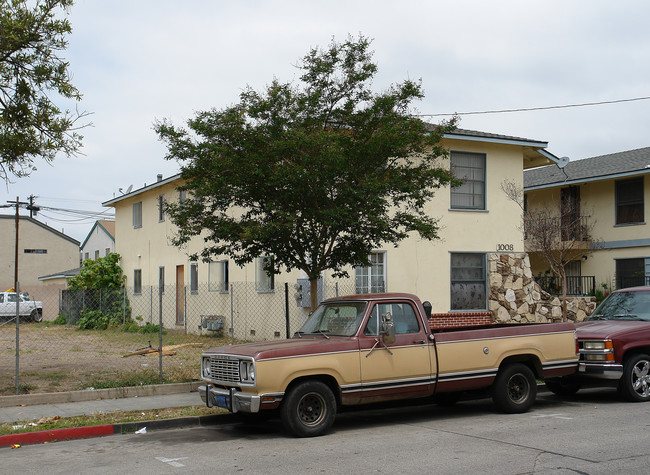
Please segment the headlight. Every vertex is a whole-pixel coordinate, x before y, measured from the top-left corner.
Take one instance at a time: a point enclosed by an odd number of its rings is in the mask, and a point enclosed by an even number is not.
[[[603,341],[585,341],[582,348],[591,350],[592,349],[605,349],[605,342]]]
[[[203,377],[210,377],[211,375],[210,359],[208,358],[203,358],[202,361],[202,373]]]
[[[255,383],[255,372],[254,361],[244,360],[240,362],[240,378],[241,382],[246,383]]]

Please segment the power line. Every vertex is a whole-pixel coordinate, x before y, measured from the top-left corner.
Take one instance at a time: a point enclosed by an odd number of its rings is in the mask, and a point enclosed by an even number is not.
[[[433,117],[474,115],[492,114],[535,111],[570,108],[603,105],[638,101],[649,100],[650,96],[606,101],[582,103],[550,106],[496,110],[478,111],[465,112],[449,113],[425,114],[415,114],[415,116],[422,117]]]

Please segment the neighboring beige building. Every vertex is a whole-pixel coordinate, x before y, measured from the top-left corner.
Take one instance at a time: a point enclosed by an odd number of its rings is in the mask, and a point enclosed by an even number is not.
[[[416,293],[423,300],[430,300],[436,313],[460,313],[482,312],[502,320],[507,318],[541,321],[552,314],[548,308],[537,307],[531,294],[533,284],[524,251],[521,209],[502,192],[502,182],[509,181],[523,189],[523,170],[561,161],[546,150],[547,142],[466,130],[458,130],[444,136],[443,143],[450,151],[450,158],[441,164],[450,167],[466,182],[460,188],[441,188],[426,208],[427,213],[440,219],[440,240],[430,242],[414,237],[402,242],[399,247],[387,246],[374,250],[371,256],[372,267],[350,269],[351,279],[336,281],[339,294],[391,291]],[[115,209],[116,252],[122,256],[121,265],[127,277],[127,286],[136,288],[131,303],[136,308],[138,296],[155,306],[155,292],[147,293],[147,288],[158,286],[159,282],[175,287],[176,312],[175,323],[182,326],[191,299],[205,291],[223,293],[230,283],[247,283],[256,288],[256,297],[248,302],[283,291],[278,282],[295,283],[302,277],[298,271],[269,278],[262,270],[262,259],[240,269],[224,255],[209,263],[189,261],[188,255],[201,249],[202,240],[196,239],[185,249],[177,249],[169,243],[175,229],[161,207],[162,202],[179,200],[180,175],[163,179],[160,175],[155,183],[102,203]],[[325,297],[334,296],[334,278],[324,275]],[[213,304],[206,304],[195,313],[205,316],[214,313]],[[506,294],[503,284],[513,282],[518,294]]]
[[[94,260],[100,257],[105,257],[110,253],[115,252],[115,221],[111,220],[97,220],[94,224],[81,246],[81,260],[93,259]]]
[[[650,147],[600,156],[569,162],[563,170],[553,166],[525,171],[525,191],[528,207],[532,209],[550,206],[559,212],[564,203],[571,201],[577,203],[576,211],[592,230],[591,235],[593,251],[585,254],[568,266],[572,282],[568,283],[569,290],[588,293],[591,281],[600,290],[605,283],[609,289],[641,285],[650,285],[650,233],[645,216],[645,203],[650,201]],[[548,266],[543,259],[530,255],[534,274],[542,273],[548,270]]]
[[[43,301],[45,319],[54,319],[58,313],[58,290],[66,287],[59,282],[39,280],[39,277],[60,272],[63,269],[73,269],[79,267],[79,241],[64,234],[31,217],[21,216],[19,222],[18,277],[21,292],[29,292],[32,298]],[[0,253],[0,267],[3,271],[0,275],[0,289],[5,290],[14,287],[15,263],[15,216],[9,215],[0,215],[0,240],[4,245]]]

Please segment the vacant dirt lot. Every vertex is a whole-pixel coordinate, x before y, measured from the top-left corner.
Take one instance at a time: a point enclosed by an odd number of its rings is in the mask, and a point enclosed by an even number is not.
[[[122,357],[128,353],[151,346],[157,348],[159,344],[159,334],[126,333],[116,329],[81,331],[74,327],[53,325],[50,321],[38,324],[28,323],[20,325],[20,339],[19,382],[22,392],[51,392],[84,389],[90,387],[96,388],[159,383],[159,355]],[[203,346],[190,346],[173,349],[174,355],[163,356],[163,377],[165,382],[181,382],[199,379],[200,355],[206,348],[230,343],[226,340],[209,336],[189,335],[168,331],[163,337],[163,346],[198,343]],[[16,325],[0,323],[0,391],[0,395],[15,394],[16,346]]]

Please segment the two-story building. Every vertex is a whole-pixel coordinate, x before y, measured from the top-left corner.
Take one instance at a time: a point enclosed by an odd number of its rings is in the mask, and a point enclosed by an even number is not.
[[[606,284],[608,289],[650,284],[650,234],[645,217],[645,202],[650,200],[650,187],[646,182],[650,173],[650,148],[643,148],[568,162],[564,168],[549,166],[525,171],[525,191],[528,207],[532,209],[551,206],[558,210],[569,201],[574,203],[575,210],[590,230],[590,250],[567,266],[568,272],[576,282],[582,282],[577,288],[584,288],[585,277],[592,277],[596,288],[602,290],[602,284]],[[546,272],[549,268],[542,257],[530,255],[534,274]]]
[[[105,257],[109,254],[115,251],[115,222],[112,220],[97,220],[93,225],[91,229],[80,248],[81,256],[81,260],[93,259],[95,260],[101,257]]]
[[[450,167],[464,182],[460,187],[440,189],[426,207],[427,214],[440,218],[440,240],[426,241],[413,236],[396,247],[386,246],[372,251],[369,267],[349,269],[350,279],[334,279],[329,275],[323,275],[323,298],[341,294],[393,291],[415,293],[432,303],[434,312],[472,315],[479,314],[493,320],[514,320],[542,321],[552,313],[547,302],[541,303],[524,250],[521,209],[503,193],[502,184],[506,179],[523,189],[523,169],[558,163],[559,159],[546,150],[547,142],[459,129],[444,136],[443,143],[451,155],[440,162],[442,166]],[[138,298],[148,302],[154,308],[159,297],[155,288],[164,287],[166,298],[173,293],[175,316],[169,318],[176,325],[186,325],[185,315],[191,315],[190,300],[198,301],[200,293],[208,296],[198,315],[225,314],[219,307],[217,295],[228,293],[229,286],[238,283],[249,285],[255,295],[246,300],[260,312],[266,312],[263,300],[273,294],[284,292],[282,282],[296,283],[302,277],[299,271],[269,277],[263,270],[264,256],[241,269],[224,256],[216,256],[212,262],[191,262],[187,256],[202,249],[202,239],[195,239],[184,250],[173,247],[169,242],[176,229],[164,212],[164,202],[187,198],[177,191],[180,175],[164,179],[159,175],[156,182],[107,201],[103,205],[115,208],[116,251],[122,256],[121,265],[127,277],[127,286],[133,289],[132,305],[136,308]],[[155,308],[150,318],[156,319]]]

